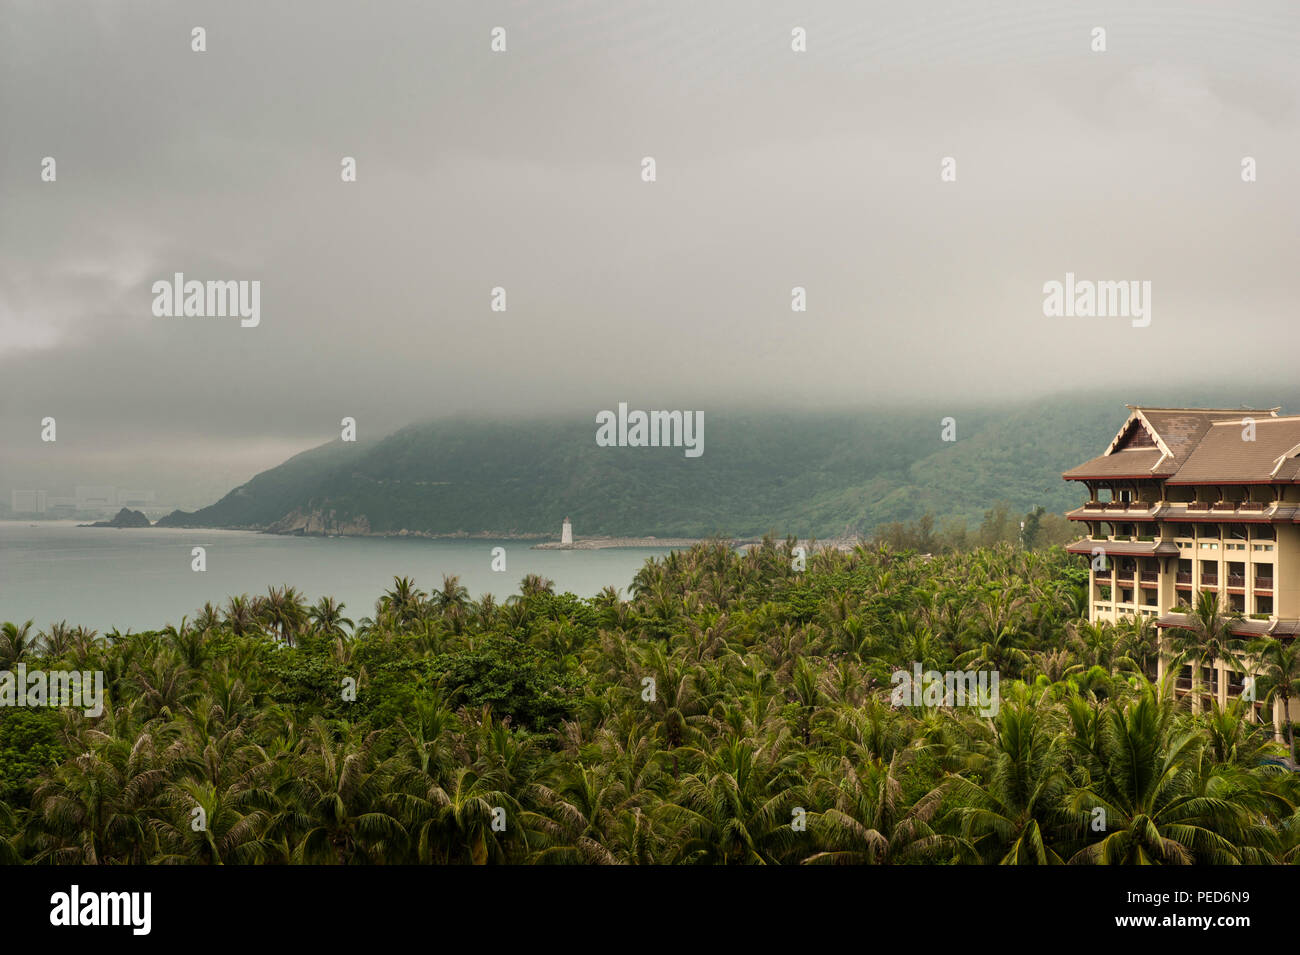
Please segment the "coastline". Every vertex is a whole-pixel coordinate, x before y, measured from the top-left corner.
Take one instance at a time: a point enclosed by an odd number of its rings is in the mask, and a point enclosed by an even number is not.
[[[721,541],[734,548],[744,548],[762,544],[763,537],[736,538],[717,536],[700,538],[644,536],[592,536],[575,539],[572,543],[561,543],[552,534],[492,531],[439,533],[405,529],[380,532],[371,530],[366,526],[343,526],[331,531],[304,526],[219,526],[153,522],[149,527],[174,530],[219,530],[249,532],[284,537],[355,538],[410,538],[445,541],[467,540],[532,542],[530,550],[569,550],[586,551],[610,549],[685,549],[708,542]],[[837,537],[824,539],[798,538],[795,544],[811,551],[832,550],[847,552],[869,542],[862,537]],[[78,527],[111,527],[117,529],[130,529],[146,525],[95,523],[77,523]],[[779,544],[784,542],[784,537],[773,537]]]
[[[533,550],[591,550],[625,548],[658,548],[681,549],[712,541],[722,540],[734,548],[752,547],[762,543],[762,538],[698,538],[660,538],[651,537],[593,537],[577,539],[569,544],[552,541],[533,545]],[[855,537],[822,540],[798,539],[795,546],[802,546],[811,551],[832,550],[847,552],[867,543],[864,539]]]
[[[651,536],[647,537],[596,537],[576,539],[571,543],[562,543],[554,540],[532,545],[532,550],[591,550],[625,548],[668,548],[673,549],[688,548],[705,541],[705,539],[679,538],[661,538]]]

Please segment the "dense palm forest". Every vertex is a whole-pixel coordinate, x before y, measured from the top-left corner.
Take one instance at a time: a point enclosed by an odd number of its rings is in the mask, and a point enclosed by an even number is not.
[[[1115,627],[1084,622],[1087,570],[1057,548],[1037,552],[1006,545],[935,556],[881,547],[811,553],[801,570],[791,542],[768,542],[741,555],[723,544],[701,545],[643,565],[625,601],[613,590],[581,600],[531,576],[509,600],[473,599],[453,577],[429,594],[400,578],[363,619],[327,598],[310,607],[291,587],[238,597],[159,632],[99,636],[82,629],[5,624],[0,637],[0,668],[101,670],[107,699],[98,720],[75,709],[0,709],[0,861],[43,864],[174,863],[1024,864],[1292,862],[1300,855],[1299,787],[1270,731],[1236,709],[1194,714],[1151,683],[1158,640],[1148,620]],[[971,707],[891,706],[891,673],[921,667],[998,670],[1002,704],[991,718]]]

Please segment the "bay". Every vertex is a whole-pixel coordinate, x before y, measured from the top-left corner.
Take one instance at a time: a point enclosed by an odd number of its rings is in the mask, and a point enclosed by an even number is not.
[[[246,531],[163,528],[89,528],[63,521],[31,522],[0,521],[0,621],[22,622],[31,619],[38,630],[61,620],[101,631],[157,629],[192,615],[208,600],[220,607],[232,594],[264,595],[270,586],[294,585],[312,602],[327,594],[346,604],[345,616],[355,619],[373,615],[374,603],[398,575],[411,577],[424,592],[440,587],[443,574],[459,576],[474,598],[490,592],[501,602],[518,591],[520,579],[531,572],[555,581],[555,590],[590,597],[608,584],[626,595],[634,574],[649,557],[667,554],[669,547],[590,550],[532,550],[530,541],[432,540],[415,538],[289,537]],[[206,572],[192,571],[191,548],[206,547]],[[506,572],[491,570],[493,547],[506,548]]]

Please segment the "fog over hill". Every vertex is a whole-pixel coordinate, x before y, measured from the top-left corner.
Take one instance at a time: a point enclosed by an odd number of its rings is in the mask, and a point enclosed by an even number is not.
[[[786,534],[826,536],[868,532],[883,524],[927,514],[974,523],[999,500],[1018,513],[1040,506],[1057,514],[1079,503],[1079,489],[1061,480],[1060,472],[1102,451],[1127,414],[1124,400],[1097,394],[960,410],[914,405],[828,412],[731,410],[707,413],[703,455],[688,459],[680,448],[598,447],[595,422],[555,416],[524,420],[458,418],[411,425],[379,440],[325,443],[264,472],[207,508],[163,519],[170,526],[248,527],[288,532],[554,535],[567,515],[579,534],[684,536]],[[1186,403],[1232,407],[1222,396],[1206,395]],[[956,441],[944,441],[943,420],[952,417]],[[1266,406],[1281,403],[1275,394],[1259,402]]]

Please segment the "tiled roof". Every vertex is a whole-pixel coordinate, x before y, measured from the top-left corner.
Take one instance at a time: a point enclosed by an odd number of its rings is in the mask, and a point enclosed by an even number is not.
[[[1218,422],[1211,426],[1169,482],[1173,484],[1207,484],[1240,481],[1293,481],[1300,466],[1300,417],[1259,418],[1255,423],[1254,440],[1244,440],[1245,429],[1240,421]]]
[[[1167,541],[1162,542],[1152,541],[1118,541],[1084,538],[1067,546],[1066,552],[1080,554],[1092,554],[1098,549],[1103,555],[1126,556],[1175,556],[1181,553],[1176,543]]]
[[[1177,466],[1172,461],[1157,471],[1152,471],[1158,463],[1169,460],[1160,450],[1143,449],[1139,450],[1125,450],[1103,455],[1065,472],[1063,476],[1067,479],[1078,479],[1098,477],[1146,477],[1171,475],[1177,471]]]
[[[1151,477],[1166,478],[1170,484],[1217,484],[1256,482],[1291,482],[1300,480],[1300,416],[1278,417],[1278,409],[1177,409],[1130,406],[1131,414],[1104,454],[1063,473],[1066,480]],[[1249,423],[1253,422],[1254,441],[1245,439]]]
[[[1197,447],[1211,426],[1216,422],[1231,421],[1241,422],[1246,416],[1257,420],[1276,413],[1276,409],[1264,410],[1239,410],[1231,411],[1208,409],[1153,409],[1133,408],[1134,412],[1144,418],[1173,455],[1175,461],[1181,464]]]

